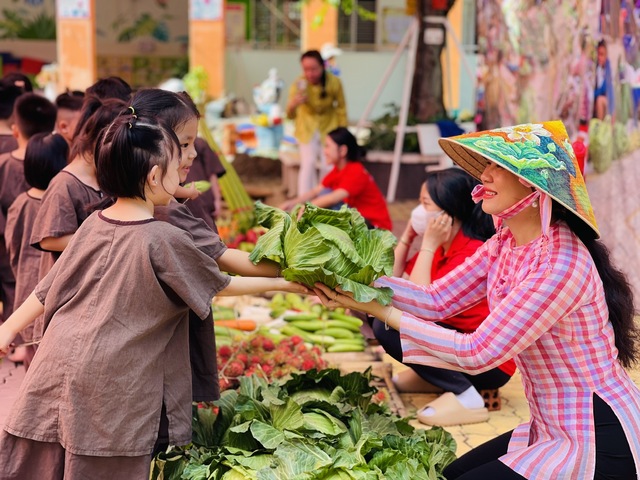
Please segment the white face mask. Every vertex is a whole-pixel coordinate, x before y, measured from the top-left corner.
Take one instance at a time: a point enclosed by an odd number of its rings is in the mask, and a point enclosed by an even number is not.
[[[421,205],[419,205],[411,211],[411,220],[410,220],[413,230],[419,235],[423,235],[425,232],[428,224],[431,219],[436,218],[443,214],[445,212],[443,210],[437,211],[428,211]]]

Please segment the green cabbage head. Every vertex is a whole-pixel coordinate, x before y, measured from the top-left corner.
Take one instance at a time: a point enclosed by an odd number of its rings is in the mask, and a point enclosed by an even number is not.
[[[354,299],[360,302],[377,301],[384,305],[391,304],[392,292],[391,288],[377,288],[370,286],[376,278],[392,274],[396,239],[390,231],[368,228],[363,217],[354,209],[344,206],[339,210],[328,210],[307,203],[299,218],[300,207],[289,213],[257,201],[255,205],[256,217],[259,224],[269,229],[258,241],[249,258],[254,264],[265,258],[279,262],[285,279],[313,287],[315,282],[321,282],[332,288],[339,286],[344,290],[353,293]]]

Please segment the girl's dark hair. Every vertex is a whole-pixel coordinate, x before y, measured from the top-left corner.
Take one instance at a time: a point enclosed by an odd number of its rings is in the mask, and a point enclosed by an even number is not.
[[[322,90],[321,93],[321,98],[325,98],[327,94],[326,91],[326,70],[324,60],[321,55],[319,51],[315,50],[308,50],[302,54],[300,60],[307,58],[315,59],[322,68],[321,83]]]
[[[67,165],[69,152],[68,143],[60,134],[44,133],[36,133],[29,139],[25,153],[24,164],[24,173],[26,182],[32,187],[42,190],[46,190],[50,182],[56,174]]]
[[[159,117],[163,122],[166,125],[174,131],[191,119],[200,117],[199,111],[190,96],[185,92],[176,93],[156,88],[145,88],[136,92],[132,98],[131,105],[137,115]]]
[[[593,260],[602,282],[609,314],[609,319],[613,327],[615,335],[615,344],[619,354],[618,359],[624,367],[631,367],[637,362],[638,348],[638,341],[640,337],[640,332],[634,322],[635,313],[632,290],[625,275],[612,264],[609,251],[606,246],[595,238],[595,232],[582,220],[561,205],[554,201],[552,211],[554,218],[564,221],[587,248]]]
[[[28,76],[23,73],[19,72],[10,72],[3,76],[2,80],[13,85],[17,87],[24,93],[33,92],[33,85],[31,80]]]
[[[96,96],[101,99],[105,100],[109,98],[116,98],[128,102],[130,99],[132,92],[131,86],[121,78],[116,76],[100,79],[92,85],[86,89],[86,95]]]
[[[347,161],[353,162],[355,161],[359,161],[363,155],[363,150],[358,144],[356,139],[346,127],[338,127],[327,134],[338,146],[347,145]]]
[[[148,172],[157,164],[165,173],[169,164],[176,152],[180,152],[179,142],[173,130],[153,117],[134,114],[128,109],[107,128],[103,132],[97,142],[95,154],[98,184],[103,192],[112,197],[131,198],[146,198],[144,193]]]
[[[479,182],[460,168],[449,168],[428,173],[425,182],[426,189],[433,202],[446,213],[450,216],[461,221],[463,234],[470,238],[485,241],[495,233],[492,217],[483,211],[480,204],[475,204],[471,197],[472,190]]]
[[[127,105],[124,101],[114,98],[103,100],[91,95],[85,97],[83,106],[76,130],[74,135],[69,158],[73,159],[80,155],[89,153],[93,154],[98,137],[101,131],[111,123],[122,111],[126,109]]]

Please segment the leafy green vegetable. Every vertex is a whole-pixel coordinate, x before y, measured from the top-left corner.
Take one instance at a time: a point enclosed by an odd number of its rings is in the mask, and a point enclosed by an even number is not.
[[[247,479],[270,480],[308,479],[331,480],[376,480],[383,479],[432,480],[442,479],[442,471],[455,457],[455,443],[450,434],[438,427],[427,430],[414,430],[405,419],[394,416],[386,409],[370,402],[376,389],[370,385],[371,372],[341,375],[338,370],[312,370],[276,384],[269,384],[262,378],[255,376],[241,378],[239,392],[227,390],[216,404],[217,409],[194,408],[194,436],[192,445],[185,447],[172,447],[156,456],[153,463],[151,478],[155,480],[224,480]]]
[[[255,206],[257,222],[270,230],[260,237],[249,259],[255,263],[267,257],[280,263],[284,278],[311,286],[320,281],[332,288],[339,286],[346,291],[352,292],[356,300],[362,302],[376,300],[385,305],[391,304],[392,290],[388,288],[376,288],[370,286],[376,278],[392,273],[394,256],[393,249],[397,240],[390,231],[368,228],[363,217],[356,210],[343,206],[339,211],[324,209],[307,203],[298,219],[299,208],[290,214],[276,208],[265,205],[258,201]]]
[[[613,128],[609,117],[606,117],[604,121],[596,118],[591,119],[589,126],[589,158],[594,167],[597,172],[601,173],[607,170],[611,165],[614,157],[613,134]]]

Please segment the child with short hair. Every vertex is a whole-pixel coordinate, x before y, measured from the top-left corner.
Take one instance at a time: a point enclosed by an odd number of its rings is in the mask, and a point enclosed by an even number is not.
[[[24,165],[25,181],[32,187],[19,195],[8,210],[5,232],[5,239],[11,267],[16,280],[14,306],[20,306],[38,284],[40,260],[43,252],[30,246],[29,242],[43,195],[53,177],[67,164],[69,148],[65,139],[60,134],[38,133],[29,140],[25,154]],[[19,345],[9,360],[22,361],[27,370],[35,352],[35,345],[23,346]],[[29,326],[19,333],[25,343],[33,341],[33,327]]]
[[[13,151],[0,155],[0,212],[2,216],[2,222],[0,222],[0,283],[3,306],[3,318],[7,318],[13,312],[15,281],[9,262],[9,258],[6,252],[4,234],[7,211],[20,193],[27,191],[29,187],[24,176],[24,159],[28,141],[33,135],[43,132],[50,133],[54,128],[56,116],[56,109],[55,105],[42,96],[32,93],[26,93],[18,97],[14,106],[11,128],[18,145]]]
[[[179,183],[180,146],[174,132],[151,118],[126,112],[112,123],[98,142],[96,160],[100,189],[117,200],[110,208],[92,214],[82,225],[53,269],[8,321],[0,327],[0,349],[5,352],[15,333],[43,312],[48,327],[0,438],[0,479],[41,478],[45,471],[50,479],[73,478],[147,480],[163,401],[166,407],[172,443],[180,445],[191,442],[191,412],[187,309],[191,309],[207,319],[213,295],[241,295],[277,290],[308,294],[307,288],[280,278],[255,278],[231,277],[221,273],[215,261],[196,247],[190,234],[153,217],[155,207],[170,202]]]
[[[84,93],[80,91],[67,91],[57,96],[55,103],[57,108],[57,115],[55,131],[63,136],[70,146],[71,144],[79,121],[84,99]]]

